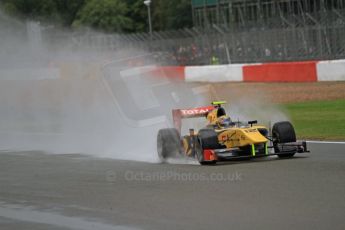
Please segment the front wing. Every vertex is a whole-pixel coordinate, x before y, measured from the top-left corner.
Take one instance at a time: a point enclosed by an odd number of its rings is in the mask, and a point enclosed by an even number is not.
[[[276,153],[271,151],[274,147],[275,146],[270,146],[269,147],[267,143],[260,149],[259,149],[254,145],[249,146],[249,151],[243,151],[243,150],[239,148],[223,149],[204,149],[203,152],[203,160],[206,161],[221,161],[235,159],[239,159],[250,158],[270,156],[277,155],[283,155],[288,153],[290,152],[283,151]],[[296,142],[290,143],[280,144],[280,148],[284,151],[284,147],[296,147],[297,153],[303,153],[310,152],[307,148],[307,144],[304,140],[303,142]]]

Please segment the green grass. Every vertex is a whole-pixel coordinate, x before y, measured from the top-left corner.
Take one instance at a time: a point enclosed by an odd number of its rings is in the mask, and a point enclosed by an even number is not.
[[[320,101],[299,103],[289,104],[284,105],[288,112],[291,118],[297,134],[298,138],[312,139],[323,140],[345,140],[345,98],[344,100],[326,101]]]

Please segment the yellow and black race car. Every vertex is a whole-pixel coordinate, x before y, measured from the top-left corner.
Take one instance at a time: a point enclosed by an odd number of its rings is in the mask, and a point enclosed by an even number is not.
[[[157,137],[157,147],[158,155],[162,162],[169,158],[184,156],[196,158],[200,164],[214,164],[218,161],[240,158],[245,158],[262,157],[276,155],[281,158],[286,158],[293,157],[297,152],[300,153],[308,152],[306,142],[296,142],[296,137],[294,129],[291,123],[287,121],[278,122],[274,124],[272,129],[257,124],[257,121],[239,122],[234,122],[226,113],[222,105],[226,101],[213,102],[211,106],[200,107],[191,109],[175,109],[172,111],[173,115],[173,120],[175,128],[168,128],[159,130]],[[181,136],[182,119],[187,118],[204,117],[207,119],[207,126],[198,132],[191,128],[188,135]]]

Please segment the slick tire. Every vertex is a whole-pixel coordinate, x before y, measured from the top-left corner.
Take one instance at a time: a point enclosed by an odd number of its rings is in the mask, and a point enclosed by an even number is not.
[[[198,134],[198,137],[200,141],[201,139],[202,148],[205,149],[219,149],[223,148],[223,146],[219,144],[218,139],[217,133],[212,129],[201,129]]]
[[[276,153],[277,153],[279,158],[289,158],[294,156],[297,151],[297,147],[293,146],[287,146],[283,144],[287,143],[296,142],[296,136],[295,131],[291,123],[287,121],[285,121],[281,122],[275,123],[272,129],[273,145],[275,152]]]
[[[204,159],[204,155],[203,153],[204,149],[219,149],[223,147],[223,146],[218,143],[218,139],[217,134],[214,130],[210,129],[201,129],[198,134],[198,141],[196,144],[196,154],[198,162],[202,165],[212,165],[216,164],[216,161],[205,161]]]
[[[160,129],[157,135],[157,150],[158,156],[161,162],[165,162],[167,158],[172,158],[177,157],[181,155],[182,147],[179,133],[176,129],[172,128],[169,128],[165,129]]]

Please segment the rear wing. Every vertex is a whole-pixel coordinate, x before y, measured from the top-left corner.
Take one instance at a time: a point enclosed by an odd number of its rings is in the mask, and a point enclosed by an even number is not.
[[[217,108],[216,104],[211,106],[208,106],[195,108],[187,109],[173,109],[172,111],[174,127],[181,133],[182,123],[182,119],[185,118],[193,118],[207,116],[208,113]]]

